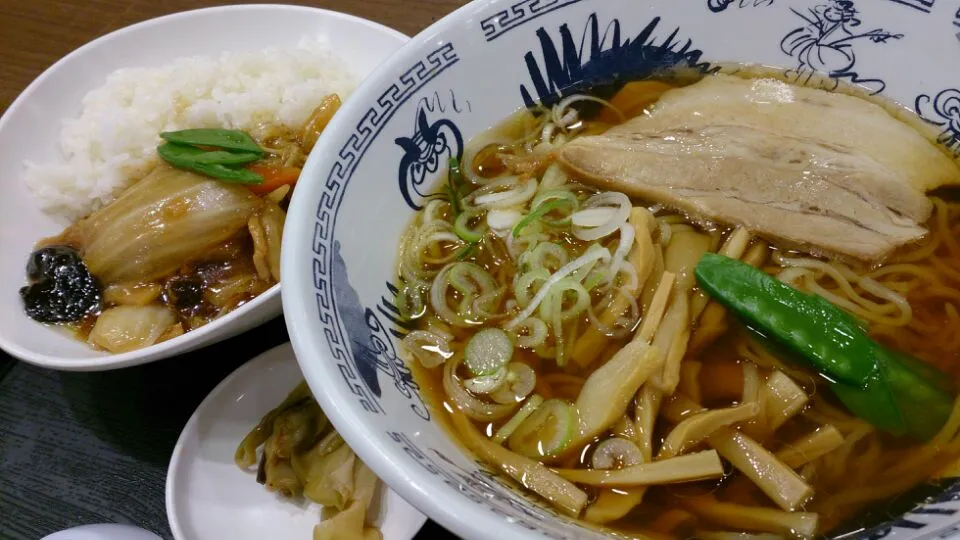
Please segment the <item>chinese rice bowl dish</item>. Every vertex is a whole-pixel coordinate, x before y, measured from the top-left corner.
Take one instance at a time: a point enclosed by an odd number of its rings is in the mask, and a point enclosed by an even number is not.
[[[95,348],[113,353],[127,352],[159,343],[204,325],[255,298],[279,281],[280,247],[286,208],[302,167],[321,132],[359,80],[320,39],[303,39],[298,46],[183,58],[163,66],[123,69],[112,73],[103,86],[86,94],[79,117],[65,121],[59,142],[63,163],[27,164],[25,182],[43,210],[71,224],[60,235],[40,241],[27,264],[28,284],[20,290],[26,314],[39,322],[64,326]]]

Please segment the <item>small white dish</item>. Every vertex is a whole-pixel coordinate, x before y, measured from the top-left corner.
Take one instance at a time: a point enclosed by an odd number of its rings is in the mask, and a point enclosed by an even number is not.
[[[59,234],[67,224],[42,212],[23,181],[24,162],[47,163],[63,162],[58,147],[62,121],[80,114],[83,95],[104,84],[107,75],[119,68],[160,66],[181,57],[196,55],[214,56],[226,51],[251,51],[273,46],[295,46],[305,36],[323,36],[331,49],[337,52],[358,78],[364,77],[409,39],[403,34],[368,20],[328,10],[286,5],[235,5],[189,11],[145,21],[114,32],[82,46],[54,64],[27,87],[0,118],[0,178],[4,178],[4,191],[0,201],[0,312],[0,349],[29,363],[48,368],[73,371],[97,371],[137,365],[177,355],[232,337],[274,318],[282,312],[279,284],[240,308],[210,324],[163,343],[132,352],[112,355],[98,351],[58,329],[39,324],[26,316],[17,290],[26,283],[25,268],[29,255],[38,239]]]
[[[289,343],[272,349],[243,365],[221,382],[201,404],[186,425],[174,449],[167,476],[166,505],[169,523],[175,540],[202,540],[227,537],[232,540],[261,540],[265,538],[292,540],[310,540],[314,526],[320,521],[320,507],[313,504],[303,506],[281,499],[256,482],[254,473],[240,470],[233,462],[235,449],[244,436],[254,427],[263,415],[278,405],[303,378]],[[410,540],[422,526],[427,518],[383,484],[378,515],[371,521],[381,528],[385,540]]]
[[[80,526],[53,533],[44,537],[40,540],[162,540],[160,536],[141,528],[123,524],[94,524]]]

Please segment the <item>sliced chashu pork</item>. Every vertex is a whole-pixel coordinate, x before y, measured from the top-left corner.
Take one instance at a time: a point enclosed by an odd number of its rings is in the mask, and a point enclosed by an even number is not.
[[[931,143],[878,106],[856,97],[793,86],[776,81],[717,76],[665,94],[651,114],[633,119],[600,135],[577,138],[560,150],[560,161],[591,184],[670,206],[697,218],[732,225],[740,225],[789,247],[871,263],[880,261],[899,246],[921,239],[926,232],[922,224],[930,217],[931,205],[924,191],[943,185],[960,183],[960,169]]]

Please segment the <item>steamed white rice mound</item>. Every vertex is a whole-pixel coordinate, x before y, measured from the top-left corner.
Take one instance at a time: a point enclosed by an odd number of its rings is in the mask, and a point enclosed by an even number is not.
[[[303,39],[297,47],[268,49],[254,52],[228,52],[216,57],[185,57],[162,67],[121,69],[112,73],[102,87],[90,92],[84,97],[82,115],[64,123],[59,142],[64,161],[60,164],[27,164],[26,182],[45,211],[72,220],[82,217],[110,202],[125,188],[148,172],[155,163],[160,132],[196,128],[240,129],[254,134],[266,123],[300,127],[327,94],[336,93],[344,100],[360,81],[318,39]]]

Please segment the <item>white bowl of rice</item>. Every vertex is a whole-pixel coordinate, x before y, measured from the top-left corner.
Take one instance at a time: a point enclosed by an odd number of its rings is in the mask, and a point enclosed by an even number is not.
[[[155,165],[160,132],[199,128],[214,128],[251,131],[266,123],[295,127],[304,123],[323,97],[333,93],[346,100],[362,79],[408,39],[401,33],[363,19],[327,10],[281,5],[247,5],[196,10],[150,20],[106,35],[76,50],[50,67],[17,98],[0,119],[0,175],[6,182],[0,204],[0,304],[0,348],[27,362],[52,369],[93,371],[132,366],[176,355],[231,337],[281,314],[279,283],[213,321],[178,336],[128,352],[112,353],[100,350],[55,325],[40,324],[26,315],[19,290],[26,282],[25,266],[38,241],[61,233],[71,223],[108,204]]]

